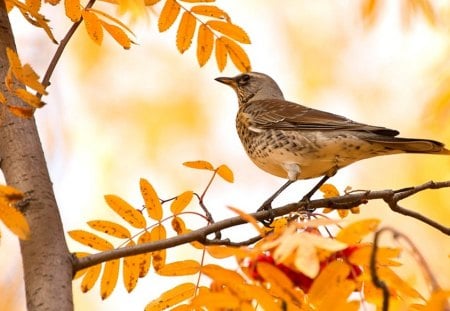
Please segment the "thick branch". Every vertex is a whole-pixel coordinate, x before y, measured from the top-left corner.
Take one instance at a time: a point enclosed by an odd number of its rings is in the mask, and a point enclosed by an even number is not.
[[[405,188],[397,190],[364,191],[331,198],[314,200],[307,203],[303,202],[288,204],[270,211],[262,211],[250,214],[256,219],[260,221],[274,217],[279,217],[294,212],[300,212],[309,209],[314,209],[328,207],[339,209],[348,209],[367,202],[371,200],[381,199],[390,204],[413,195],[427,189],[437,189],[450,187],[450,181],[443,182],[431,182],[415,187]],[[132,247],[121,248],[84,257],[74,259],[74,272],[109,260],[170,248],[195,241],[202,242],[206,244],[239,245],[247,242],[232,242],[226,239],[221,243],[217,240],[207,240],[207,236],[230,227],[246,224],[244,220],[239,217],[235,217],[223,220],[185,234],[159,241],[137,245]],[[422,221],[430,225],[448,235],[450,231],[450,229],[434,222],[423,216],[417,217],[411,213],[402,213]]]

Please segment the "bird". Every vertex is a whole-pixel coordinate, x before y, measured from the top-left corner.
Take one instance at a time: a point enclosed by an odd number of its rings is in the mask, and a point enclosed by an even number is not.
[[[323,178],[301,199],[307,201],[322,185],[340,169],[357,161],[377,156],[405,153],[416,153],[450,155],[450,151],[441,142],[429,139],[407,138],[398,137],[399,131],[380,126],[375,126],[357,122],[336,114],[311,108],[286,100],[278,84],[269,76],[263,73],[255,72],[246,72],[233,77],[219,77],[214,80],[231,87],[237,94],[239,107],[236,118],[236,129],[246,153],[256,166],[270,174],[289,180],[261,205],[258,211],[271,209],[272,201],[284,190],[295,181],[320,177]]]

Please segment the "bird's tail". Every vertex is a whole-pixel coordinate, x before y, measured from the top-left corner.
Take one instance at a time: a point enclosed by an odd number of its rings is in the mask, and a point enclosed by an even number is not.
[[[425,139],[404,138],[392,137],[378,137],[373,139],[369,139],[370,141],[378,143],[388,148],[395,150],[399,150],[408,153],[422,153],[433,154],[450,155],[450,150],[446,149],[443,143],[437,141]]]

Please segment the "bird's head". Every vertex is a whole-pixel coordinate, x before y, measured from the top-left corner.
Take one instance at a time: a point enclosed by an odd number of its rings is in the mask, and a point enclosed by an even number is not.
[[[248,72],[232,77],[217,77],[215,80],[231,87],[236,91],[240,105],[244,104],[250,101],[270,99],[284,99],[282,92],[274,80],[266,74],[255,72]]]

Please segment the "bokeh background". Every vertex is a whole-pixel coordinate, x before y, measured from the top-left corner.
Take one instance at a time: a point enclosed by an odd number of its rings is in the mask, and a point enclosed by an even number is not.
[[[259,170],[247,157],[235,131],[234,120],[238,103],[233,91],[214,81],[217,76],[232,76],[238,73],[230,61],[225,71],[220,73],[212,59],[203,69],[197,65],[194,46],[181,56],[175,46],[175,27],[165,33],[158,33],[157,18],[162,7],[160,3],[139,17],[123,16],[135,33],[137,45],[126,51],[106,35],[102,47],[89,40],[84,27],[80,28],[69,44],[56,70],[45,101],[49,105],[35,113],[65,229],[87,229],[86,221],[99,218],[119,221],[104,203],[103,194],[117,194],[135,206],[142,206],[138,183],[140,177],[148,178],[162,198],[168,198],[190,189],[201,192],[211,176],[206,172],[189,169],[180,165],[186,161],[204,159],[218,166],[225,162],[235,173],[234,185],[216,179],[205,201],[217,220],[233,215],[225,206],[230,205],[251,212],[285,181]],[[270,74],[280,85],[287,99],[312,107],[344,115],[356,121],[398,129],[403,136],[430,138],[450,143],[450,34],[450,7],[448,1],[430,1],[434,15],[416,3],[429,3],[420,0],[375,1],[380,4],[374,15],[363,14],[362,1],[303,0],[259,1],[217,0],[217,5],[229,13],[233,21],[247,31],[253,43],[246,48],[254,70]],[[432,180],[448,180],[450,176],[450,158],[441,156],[397,155],[362,161],[342,170],[330,181],[342,191],[347,186],[357,189],[392,189],[416,185]],[[427,260],[441,285],[450,288],[449,242],[447,237],[415,220],[394,214],[381,202],[372,202],[361,208],[361,214],[348,218],[377,217],[411,237]],[[129,296],[120,284],[106,301],[101,301],[98,285],[87,294],[80,294],[78,280],[74,284],[76,310],[140,310],[164,290],[174,285],[174,280],[147,276]],[[18,241],[1,225],[2,235],[0,250],[0,310],[25,310],[20,257]],[[56,48],[44,33],[27,24],[17,12],[11,12],[11,18],[21,59],[43,74]],[[426,192],[404,201],[403,206],[419,212],[447,226],[450,222],[450,189]],[[61,39],[70,26],[61,7],[45,7],[43,11],[50,19],[56,38]],[[291,187],[275,202],[282,204],[301,197],[316,181],[301,181]],[[418,267],[413,262],[400,272],[409,283],[417,283],[423,294],[428,294]],[[169,251],[168,261],[201,255],[187,249]],[[69,239],[69,247],[74,251],[84,248]],[[238,228],[230,237],[241,238],[244,232]]]

